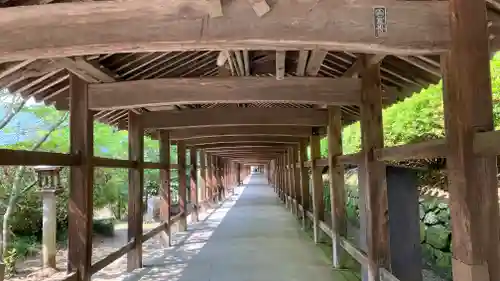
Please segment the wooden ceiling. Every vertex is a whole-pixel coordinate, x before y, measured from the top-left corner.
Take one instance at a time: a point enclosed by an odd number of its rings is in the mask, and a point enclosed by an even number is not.
[[[89,83],[91,98],[97,120],[122,128],[127,126],[128,109],[140,114],[161,111],[149,119],[156,125],[148,130],[169,127],[154,119],[169,111],[185,111],[196,109],[235,108],[322,108],[321,101],[332,105],[335,98],[342,107],[344,122],[351,122],[359,117],[357,85],[356,79],[361,71],[360,55],[367,55],[372,63],[380,62],[385,106],[440,81],[439,53],[446,47],[447,37],[441,31],[447,24],[446,2],[429,2],[393,1],[401,15],[390,14],[399,24],[390,26],[389,38],[370,39],[367,32],[373,37],[373,28],[362,28],[362,24],[371,25],[361,12],[345,5],[334,8],[329,1],[301,1],[297,5],[311,8],[311,2],[317,2],[322,7],[312,6],[315,13],[299,19],[295,10],[289,10],[282,6],[292,0],[266,1],[270,5],[254,0],[253,13],[247,1],[233,0],[223,1],[222,11],[210,1],[183,1],[194,9],[187,12],[177,0],[165,1],[158,8],[138,0],[73,3],[59,3],[71,1],[32,0],[0,0],[0,83],[11,91],[53,105],[62,110],[68,109],[69,85],[69,74],[74,73]],[[190,39],[192,22],[189,16],[197,19],[199,13],[207,13],[206,6],[201,7],[198,2],[209,3],[207,23],[201,24],[207,40],[202,43],[182,45],[148,45],[114,44],[128,36],[140,43],[148,36],[156,40],[169,36],[180,41]],[[494,47],[499,24],[500,5],[493,0],[487,0],[491,37]],[[268,40],[259,46],[253,41],[239,42],[237,32],[248,31],[248,27],[236,23],[236,16],[242,16],[242,22],[256,24],[252,28],[264,35],[244,34],[247,38],[254,36]],[[331,43],[325,34],[338,30],[339,26],[343,28],[341,36],[349,44]],[[260,28],[273,26],[277,19],[285,22],[275,28],[264,32]],[[237,91],[244,97],[246,92],[251,93],[241,102],[231,96]],[[229,38],[232,44],[212,45],[216,40]],[[99,24],[104,16],[115,20],[104,27]],[[102,44],[89,47],[95,38],[101,38]],[[150,26],[166,19],[169,26]],[[169,7],[177,11],[175,17],[164,11]],[[340,17],[334,21],[329,13],[334,11]],[[164,92],[171,93],[168,100],[162,99]],[[254,91],[262,94],[258,99],[253,96]],[[437,18],[436,12],[443,12],[442,19]],[[414,13],[411,8],[413,4],[419,7]],[[346,26],[357,20],[358,26]],[[377,55],[368,54],[371,47]],[[283,38],[270,38],[281,33]],[[43,26],[48,33],[39,32]],[[116,50],[106,54],[102,50]],[[103,9],[95,13],[95,7]],[[147,11],[152,13],[146,15],[140,14]],[[340,13],[347,13],[352,19]],[[410,18],[402,17],[419,14]],[[293,43],[289,38],[297,38]]]

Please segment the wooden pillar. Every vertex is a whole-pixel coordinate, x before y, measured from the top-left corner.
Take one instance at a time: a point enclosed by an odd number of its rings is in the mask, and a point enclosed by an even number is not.
[[[344,174],[344,167],[337,162],[337,157],[342,155],[342,140],[341,136],[342,130],[342,119],[340,107],[329,107],[328,110],[329,116],[329,120],[327,136],[328,140],[329,179],[330,200],[331,206],[332,232],[332,260],[334,267],[339,268],[344,267],[348,257],[347,254],[341,245],[341,237],[347,237],[347,231],[345,201]]]
[[[222,178],[221,179],[222,165],[221,160],[219,157],[215,157],[216,168],[215,170],[216,174],[215,176],[216,182],[216,186],[217,190],[216,191],[218,195],[217,198],[218,202],[222,200]]]
[[[447,164],[450,199],[453,259],[452,263],[454,280],[473,281],[487,281],[500,280],[499,217],[498,204],[496,155],[478,155],[473,151],[475,133],[493,130],[492,95],[489,61],[490,57],[488,24],[485,1],[449,0],[450,16],[451,48],[449,53],[442,57],[442,71],[444,79],[444,99],[445,127],[448,150]]]
[[[206,191],[208,202],[212,203],[213,201],[213,185],[212,180],[213,168],[212,155],[207,153],[207,160],[206,179]]]
[[[292,163],[294,179],[294,189],[295,199],[296,199],[295,203],[296,216],[299,218],[300,214],[298,206],[302,202],[300,178],[300,170],[297,166],[298,159],[299,155],[299,146],[294,146],[293,151],[293,156]]]
[[[283,186],[284,202],[286,207],[288,208],[289,202],[289,192],[288,188],[289,184],[288,172],[287,161],[287,152],[285,152],[282,157],[283,172],[282,177],[283,175]]]
[[[293,159],[293,148],[289,148],[287,153],[288,179],[288,183],[289,183],[288,187],[290,198],[290,211],[295,214],[295,205],[294,201],[295,197],[294,187],[295,185],[294,181],[295,177],[294,178]]]
[[[284,155],[281,155],[279,160],[280,170],[280,174],[279,172],[280,178],[280,197],[283,202],[286,203],[285,184],[285,179],[284,175],[285,171],[284,162]]]
[[[93,169],[92,165],[93,149],[93,113],[88,109],[89,103],[87,91],[87,84],[73,74],[70,74],[70,153],[73,155],[80,155],[81,161],[79,165],[71,166],[70,171],[70,179],[68,213],[68,262],[67,266],[68,272],[77,272],[77,281],[90,281],[91,276],[90,272],[92,249],[92,228],[93,206]]]
[[[207,196],[206,190],[207,190],[206,174],[207,170],[206,163],[206,154],[204,150],[200,150],[200,179],[201,177],[200,193],[201,199],[200,197],[200,202],[204,202],[206,200]]]
[[[195,148],[191,146],[190,151],[190,181],[191,203],[193,208],[192,215],[192,219],[193,223],[198,221],[198,217],[199,203],[198,198],[197,177],[197,152]]]
[[[160,171],[160,180],[161,184],[160,188],[160,192],[162,199],[160,207],[160,217],[162,221],[168,223],[166,230],[166,235],[165,237],[167,246],[171,246],[171,221],[170,217],[171,209],[171,190],[170,155],[170,135],[168,131],[160,131],[159,135],[160,163],[164,166]]]
[[[213,198],[214,202],[217,202],[218,195],[217,197],[217,181],[216,176],[217,164],[216,157],[212,155],[212,193],[214,197]]]
[[[136,113],[129,111],[128,119],[129,129],[128,137],[129,147],[129,160],[135,161],[137,163],[136,167],[129,169],[128,211],[128,241],[134,241],[134,247],[127,255],[127,270],[130,271],[142,267],[142,247],[143,221],[143,167],[142,165],[144,157],[144,133],[140,117]]]
[[[369,64],[368,59],[364,56],[362,57],[364,69],[362,77],[362,103],[360,108],[361,116],[362,149],[364,153],[364,158],[361,166],[360,173],[362,173],[363,185],[365,198],[367,226],[367,234],[366,241],[368,248],[368,280],[378,280],[378,270],[379,266],[389,269],[390,263],[388,233],[387,200],[387,188],[385,178],[385,166],[383,162],[377,161],[374,152],[377,149],[383,148],[384,142],[383,138],[381,85],[380,76],[380,64]]]
[[[241,164],[239,163],[236,164],[237,168],[236,175],[237,186],[239,186],[241,181]]]
[[[179,221],[179,231],[187,231],[187,185],[186,162],[186,148],[185,143],[182,139],[177,142],[178,171],[179,191],[179,201],[180,211],[182,214]]]
[[[319,243],[322,236],[321,231],[319,224],[320,221],[324,220],[324,212],[325,212],[323,196],[323,187],[322,180],[321,167],[316,167],[316,161],[321,158],[320,145],[320,136],[314,133],[310,138],[311,164],[312,190],[313,206],[313,231],[314,239],[315,243]]]
[[[305,167],[304,164],[307,159],[307,141],[301,139],[299,149],[299,164],[300,184],[301,204],[303,208],[302,219],[302,226],[304,230],[307,225],[307,212],[310,208],[309,201],[310,203],[309,181],[308,176],[308,172]]]

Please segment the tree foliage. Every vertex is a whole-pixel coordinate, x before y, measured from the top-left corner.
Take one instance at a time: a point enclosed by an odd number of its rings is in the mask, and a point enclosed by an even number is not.
[[[442,83],[428,87],[406,99],[383,110],[384,145],[387,147],[406,144],[417,143],[422,141],[444,137],[444,117],[443,106]],[[493,105],[494,123],[497,130],[500,126],[500,54],[496,54],[491,62],[491,77],[493,97]],[[360,151],[361,143],[361,134],[359,121],[343,128],[342,141],[344,154],[351,154]],[[322,139],[322,153],[326,158],[327,152],[326,139]]]

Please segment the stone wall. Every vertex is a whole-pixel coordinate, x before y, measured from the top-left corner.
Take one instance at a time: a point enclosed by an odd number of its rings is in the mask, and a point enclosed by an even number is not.
[[[420,233],[423,258],[427,265],[442,276],[447,278],[451,277],[451,259],[452,261],[451,243],[450,210],[448,204],[441,199],[430,197],[421,197],[419,206],[420,222]]]
[[[427,195],[422,195],[419,200],[420,233],[423,258],[423,264],[442,277],[447,279],[451,279],[451,258],[452,260],[451,246],[450,210],[446,200]],[[346,174],[345,180],[346,184],[346,211],[348,219],[353,225],[359,227],[359,191],[356,171],[351,170],[349,174]]]

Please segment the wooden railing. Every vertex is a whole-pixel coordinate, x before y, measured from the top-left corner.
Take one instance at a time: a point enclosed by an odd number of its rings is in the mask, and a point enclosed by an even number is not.
[[[368,266],[368,258],[366,253],[362,250],[357,247],[352,243],[345,237],[341,237],[340,244],[345,251],[351,256],[359,263],[364,266]],[[380,281],[401,281],[397,278],[390,272],[384,268],[379,268]],[[319,228],[327,235],[331,238],[333,238],[333,231],[330,225],[323,221],[319,221]],[[314,216],[312,212],[307,209],[305,213],[308,220],[313,220]],[[303,206],[295,202],[297,201],[288,196],[288,200],[295,203],[300,211],[303,212]]]

